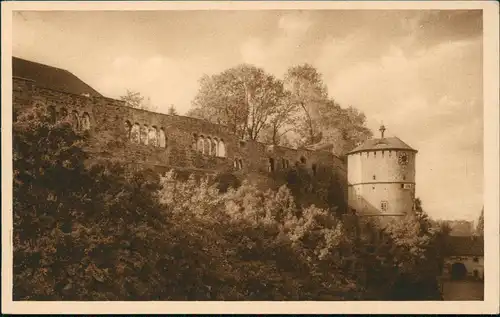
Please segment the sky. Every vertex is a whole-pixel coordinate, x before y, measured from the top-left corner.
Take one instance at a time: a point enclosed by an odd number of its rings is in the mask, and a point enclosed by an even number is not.
[[[483,171],[482,18],[481,11],[440,11],[422,10],[400,11],[369,10],[263,11],[31,11],[14,12],[12,55],[68,70],[107,97],[118,98],[129,89],[148,97],[161,113],[173,104],[181,115],[188,111],[199,86],[199,78],[204,74],[214,74],[242,63],[251,63],[282,79],[288,67],[305,63],[313,65],[322,74],[330,96],[343,106],[352,106],[364,112],[367,117],[367,125],[377,137],[381,122],[386,126],[385,136],[396,136],[417,150],[416,193],[422,200],[424,208],[432,218],[477,220],[483,204]]]

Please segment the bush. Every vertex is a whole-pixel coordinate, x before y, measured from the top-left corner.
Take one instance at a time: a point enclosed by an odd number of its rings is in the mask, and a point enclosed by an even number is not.
[[[338,217],[344,214],[347,208],[347,204],[345,190],[339,177],[338,173],[327,167],[323,166],[317,166],[318,172],[314,176],[304,167],[298,164],[290,170],[283,173],[276,172],[274,177],[277,182],[285,184],[291,191],[298,204],[305,207],[309,206],[313,204],[324,209],[330,209],[335,205],[335,211]]]
[[[14,300],[316,300],[379,299],[417,298],[420,293],[430,294],[434,274],[432,258],[436,253],[436,239],[423,212],[387,228],[387,243],[380,245],[374,254],[364,252],[364,242],[349,234],[331,201],[325,200],[328,209],[312,204],[297,204],[303,182],[300,173],[290,189],[284,185],[276,191],[262,191],[246,182],[239,184],[233,174],[223,174],[217,179],[220,183],[211,184],[206,180],[198,181],[193,177],[179,179],[173,171],[161,177],[149,170],[133,171],[114,163],[97,163],[85,166],[88,156],[82,146],[88,136],[74,132],[67,122],[51,124],[44,110],[36,108],[21,115],[14,124]],[[367,278],[361,282],[348,267],[353,260],[364,266]],[[400,290],[411,288],[416,291],[405,294]]]
[[[240,180],[233,174],[230,172],[224,172],[216,175],[214,182],[217,186],[220,192],[227,192],[230,188],[237,189],[241,184]]]
[[[155,275],[154,268],[163,251],[169,234],[168,217],[165,209],[158,201],[159,178],[147,172],[134,173],[114,164],[87,167],[83,164],[88,157],[81,146],[87,136],[74,132],[67,122],[51,124],[44,110],[36,108],[22,116],[14,124],[14,193],[13,200],[14,232],[14,300],[113,300],[134,298],[141,299],[150,299],[157,295],[152,290],[159,289],[163,281]]]
[[[340,268],[342,258],[340,250],[348,248],[350,242],[346,237],[341,223],[332,213],[313,206],[303,209],[297,207],[290,190],[284,185],[275,192],[270,190],[263,192],[245,181],[238,189],[230,189],[225,193],[219,193],[216,184],[210,185],[205,181],[198,183],[193,179],[187,182],[178,181],[174,173],[170,172],[162,178],[163,189],[160,195],[161,199],[179,219],[195,219],[207,226],[213,228],[224,246],[229,272],[225,275],[232,276],[239,287],[235,290],[236,299],[281,300],[315,300],[321,293],[323,299],[344,299],[355,289],[355,285]]]
[[[364,285],[368,297],[384,300],[437,300],[441,299],[437,278],[440,274],[440,232],[433,227],[428,217],[422,209],[418,209],[414,212],[408,212],[405,217],[395,219],[383,226],[373,226],[364,231],[372,230],[371,235],[378,238],[372,239],[361,244],[357,251],[357,257],[365,268],[367,275]],[[368,253],[364,247],[371,245],[372,249]]]

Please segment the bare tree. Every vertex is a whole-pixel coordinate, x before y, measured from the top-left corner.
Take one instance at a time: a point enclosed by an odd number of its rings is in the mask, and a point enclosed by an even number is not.
[[[477,223],[475,231],[475,235],[479,236],[483,236],[484,234],[484,206],[481,211],[480,215],[478,219],[478,223]]]
[[[170,115],[178,115],[177,111],[174,106],[175,105],[171,105],[169,108],[167,113]]]

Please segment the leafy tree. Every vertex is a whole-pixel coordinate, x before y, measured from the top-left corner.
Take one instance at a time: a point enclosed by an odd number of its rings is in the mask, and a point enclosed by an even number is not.
[[[291,146],[290,142],[287,136],[288,132],[292,132],[295,128],[295,125],[298,121],[300,117],[299,109],[296,104],[292,102],[291,95],[288,91],[284,91],[283,95],[280,101],[267,124],[266,124],[264,133],[268,132],[262,139],[265,143],[276,145]]]
[[[145,99],[146,98],[139,93],[140,92],[132,91],[127,89],[126,94],[122,96],[120,96],[120,100],[124,101],[127,106],[139,109],[154,111],[156,110],[156,106],[152,105],[149,97]]]
[[[343,108],[328,97],[326,85],[323,83],[322,76],[313,66],[306,64],[289,68],[282,81],[266,73],[263,69],[247,64],[243,64],[211,76],[204,75],[200,80],[200,88],[193,102],[193,108],[188,112],[189,116],[197,117],[228,126],[232,132],[241,137],[277,145],[294,146],[306,146],[321,142],[327,142],[336,146],[335,153],[343,154],[371,136],[371,132],[365,125],[365,115],[352,107]]]
[[[175,105],[171,105],[168,110],[168,114],[171,115],[178,115],[177,111],[174,106]]]
[[[13,197],[14,235],[14,300],[186,300],[199,298],[222,299],[230,293],[220,290],[226,285],[234,285],[235,281],[230,279],[224,286],[219,279],[225,279],[223,251],[219,245],[203,242],[217,233],[193,221],[174,222],[169,215],[169,209],[158,202],[157,192],[160,187],[158,177],[153,173],[128,171],[114,164],[106,165],[99,164],[85,165],[87,155],[81,146],[86,136],[75,133],[67,122],[50,124],[43,108],[22,114],[14,124],[14,193]],[[206,286],[214,286],[210,292]]]
[[[132,174],[115,165],[106,166],[101,165],[85,166],[87,155],[81,146],[86,136],[75,133],[68,122],[48,123],[48,116],[42,108],[24,113],[14,125],[14,193],[13,197],[14,217],[14,299],[41,299],[106,300],[132,298],[152,298],[155,292],[145,293],[147,289],[158,287],[155,274],[145,274],[154,264],[154,256],[160,252],[161,244],[154,244],[165,231],[165,213],[155,199],[158,184],[146,174]]]
[[[223,173],[218,173],[215,178],[214,181],[217,185],[216,185],[218,190],[223,193],[228,192],[226,191],[230,188],[238,188],[241,184],[240,180],[233,174],[229,172],[221,172]]]
[[[390,299],[399,300],[422,300],[439,299],[440,296],[437,278],[440,274],[441,257],[439,239],[440,232],[433,226],[431,221],[428,216],[422,208],[421,200],[417,198],[414,212],[409,212],[401,219],[396,219],[389,223],[384,229],[389,238],[389,242],[392,247],[390,254],[390,263],[397,268],[393,277],[392,286],[388,294]]]
[[[287,187],[283,186],[276,192],[270,190],[263,192],[245,182],[236,189],[230,189],[224,194],[220,195],[216,186],[203,181],[197,185],[193,178],[187,182],[176,182],[174,174],[170,173],[163,178],[164,189],[160,195],[167,205],[173,206],[176,215],[185,219],[198,219],[209,226],[213,226],[228,244],[224,246],[230,269],[236,275],[237,283],[243,287],[239,292],[245,299],[266,300],[292,299],[297,300],[328,299],[332,300],[345,299],[355,295],[356,285],[340,270],[341,254],[338,250],[348,248],[349,241],[345,236],[341,222],[330,212],[313,206],[303,209],[295,205],[294,199]]]
[[[273,176],[276,183],[284,183],[290,190],[294,198],[299,205],[306,207],[313,204],[321,208],[329,210],[339,216],[345,212],[347,205],[346,198],[344,194],[345,190],[340,175],[328,167],[320,165],[316,166],[317,171],[314,177],[310,174],[310,170],[301,164],[297,163],[293,167],[285,172],[275,172]]]
[[[343,155],[354,148],[360,143],[373,136],[373,134],[366,126],[366,118],[364,114],[353,107],[343,108],[333,100],[329,100],[319,107],[320,116],[318,120],[318,125],[321,132],[321,142],[325,142],[330,143],[336,146],[334,152],[339,155]]]
[[[279,129],[288,118],[283,115],[285,107],[289,113],[293,110],[284,101],[285,94],[282,82],[271,75],[266,73],[261,69],[251,65],[243,64],[211,76],[205,76],[201,78],[199,91],[193,102],[194,107],[187,115],[203,118],[216,123],[227,125],[236,134],[243,138],[247,137],[252,140],[257,140],[265,127],[269,125],[275,129]]]
[[[116,164],[90,161],[83,145],[88,135],[73,131],[69,122],[50,123],[49,116],[42,107],[20,114],[14,125],[14,237],[14,299],[21,300],[305,300],[392,299],[422,299],[422,294],[430,294],[435,280],[436,236],[426,215],[417,203],[417,212],[396,223],[390,224],[386,230],[387,243],[381,244],[375,253],[364,252],[367,242],[352,236],[334,208],[298,204],[291,187],[283,186],[276,190],[263,191],[248,183],[229,185],[221,192],[219,184],[194,178],[180,179],[172,171],[161,177],[149,170],[132,171]],[[362,283],[348,267],[354,256],[365,268],[368,283]],[[379,295],[368,292],[381,285],[386,286]],[[408,288],[414,293],[403,293]]]
[[[484,206],[481,211],[480,216],[479,216],[475,231],[475,235],[479,236],[483,236],[484,234]]]
[[[289,68],[284,79],[286,89],[290,92],[291,103],[301,109],[303,119],[298,122],[298,127],[296,131],[301,138],[301,143],[307,145],[317,143],[320,139],[320,133],[318,125],[318,120],[319,116],[318,109],[328,99],[327,87],[323,82],[321,74],[312,66],[308,64],[305,64]]]
[[[297,66],[291,67],[285,76],[285,86],[287,90],[291,95],[291,103],[301,109],[302,118],[298,122],[295,132],[296,131],[300,137],[298,144],[300,146],[305,146],[317,143],[329,143],[335,146],[334,151],[337,155],[342,155],[351,150],[359,143],[367,139],[372,136],[372,132],[366,127],[366,118],[363,113],[353,107],[343,108],[328,96],[326,85],[323,83],[322,76],[314,67],[308,64],[304,64]]]

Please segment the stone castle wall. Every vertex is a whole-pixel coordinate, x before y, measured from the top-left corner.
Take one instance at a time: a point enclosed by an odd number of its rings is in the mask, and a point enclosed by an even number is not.
[[[37,103],[47,106],[56,118],[69,117],[79,129],[90,129],[91,139],[87,148],[92,155],[99,158],[119,160],[124,162],[149,166],[161,170],[177,169],[214,175],[221,172],[230,172],[241,178],[267,179],[274,173],[292,168],[297,164],[305,167],[313,176],[325,169],[334,169],[347,186],[346,166],[344,162],[330,152],[272,146],[253,141],[243,141],[229,131],[227,127],[199,119],[182,116],[162,114],[128,107],[121,101],[103,97],[86,97],[38,87],[33,81],[20,78],[13,78],[13,103],[14,115],[20,111]],[[139,138],[149,141],[144,144]]]

